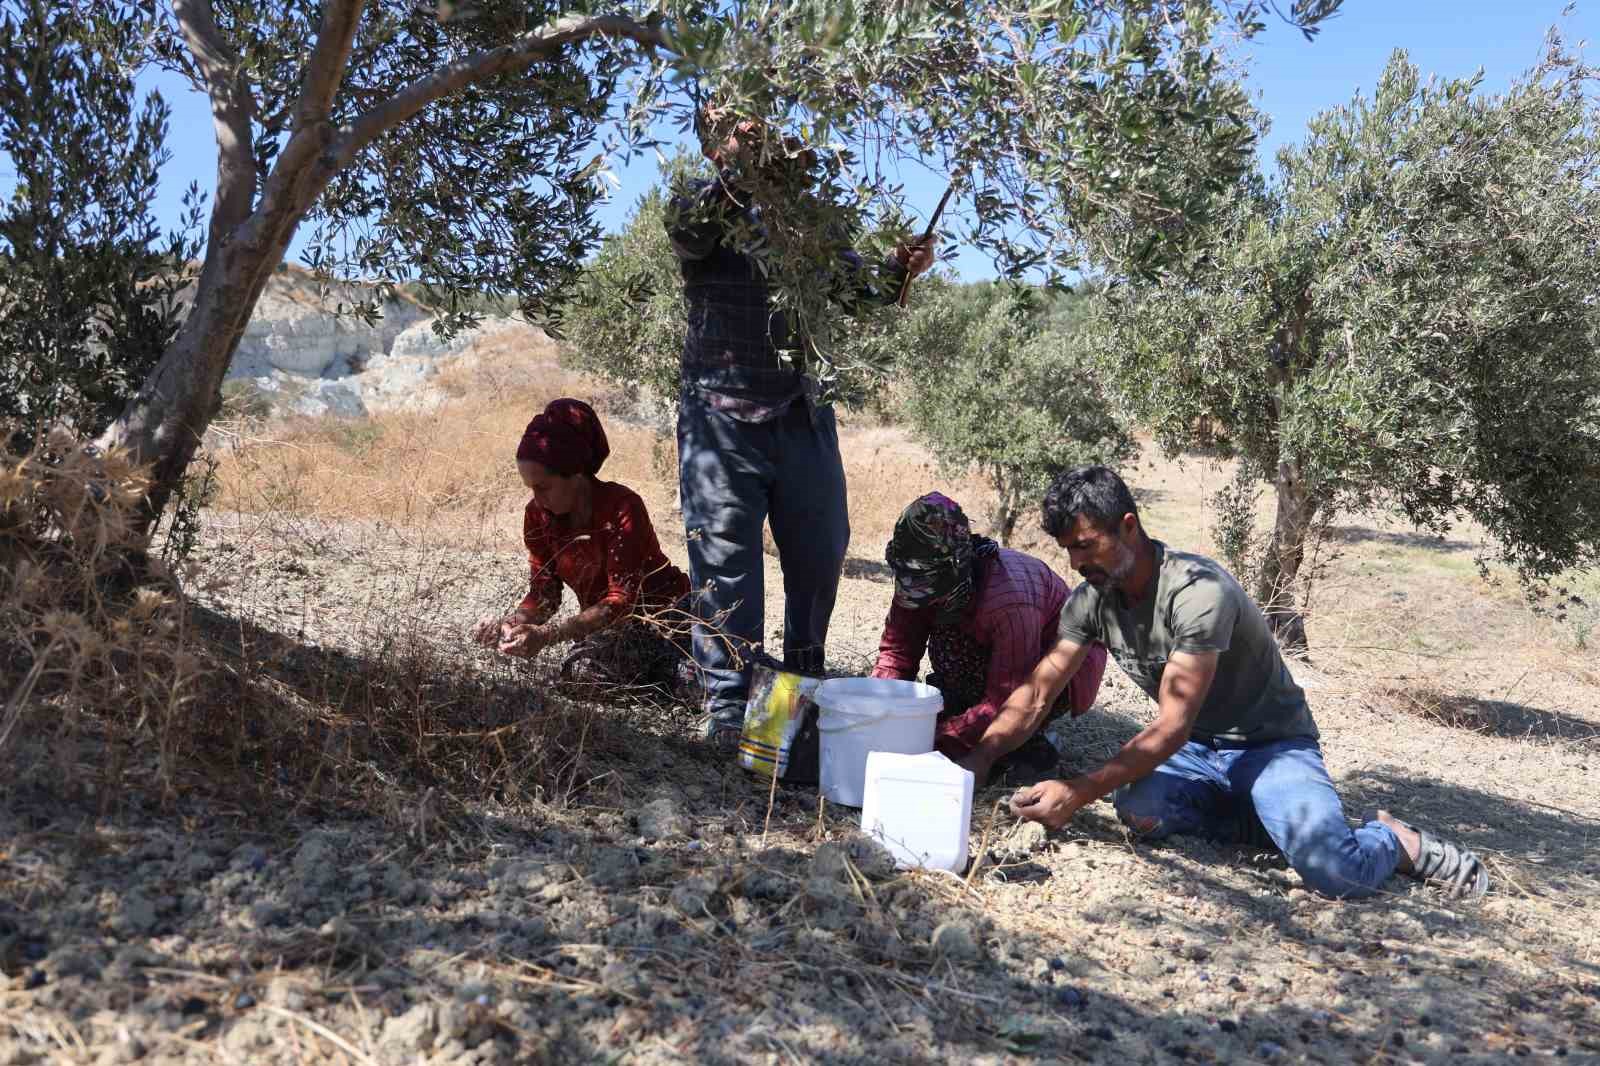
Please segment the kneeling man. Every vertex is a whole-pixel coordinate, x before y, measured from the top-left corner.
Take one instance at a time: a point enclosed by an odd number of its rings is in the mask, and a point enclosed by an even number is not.
[[[1158,702],[1158,717],[1103,766],[1078,778],[1047,781],[1018,791],[1010,800],[1013,813],[1058,829],[1080,808],[1115,791],[1118,817],[1146,839],[1189,833],[1224,842],[1273,843],[1313,890],[1339,899],[1372,895],[1395,872],[1445,883],[1454,895],[1482,896],[1488,889],[1488,874],[1477,856],[1379,811],[1376,820],[1351,830],[1323,761],[1316,726],[1258,607],[1227,571],[1210,559],[1171,549],[1144,533],[1132,495],[1117,474],[1104,467],[1081,467],[1058,476],[1044,499],[1044,527],[1064,549],[1087,584],[1062,610],[1059,642],[1007,704],[976,754],[1003,749],[1011,734],[1023,735],[1043,716],[1094,642],[1102,642],[1129,677]]]

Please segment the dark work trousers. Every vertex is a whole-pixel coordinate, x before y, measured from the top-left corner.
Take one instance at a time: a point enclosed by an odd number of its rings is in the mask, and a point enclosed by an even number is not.
[[[762,643],[765,616],[762,523],[770,520],[784,581],[784,664],[792,670],[815,673],[823,667],[824,647],[849,537],[846,489],[833,410],[797,399],[779,416],[767,422],[743,422],[710,407],[699,393],[687,388],[681,399],[677,429],[681,494],[696,618],[693,653],[704,673],[711,730],[742,725],[750,676],[749,653]]]

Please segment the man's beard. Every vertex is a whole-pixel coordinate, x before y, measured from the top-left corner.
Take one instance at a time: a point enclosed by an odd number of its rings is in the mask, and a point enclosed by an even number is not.
[[[1136,562],[1136,555],[1133,550],[1125,545],[1119,545],[1121,556],[1109,569],[1092,566],[1079,569],[1079,574],[1092,586],[1103,589],[1119,589],[1132,573]]]

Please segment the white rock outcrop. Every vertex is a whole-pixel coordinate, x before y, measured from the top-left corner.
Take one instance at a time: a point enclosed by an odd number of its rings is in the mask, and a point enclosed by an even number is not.
[[[277,370],[252,378],[251,382],[269,398],[274,412],[318,417],[326,415],[346,417],[359,417],[369,412],[361,396],[359,387],[347,381],[307,377]]]
[[[254,378],[269,375],[275,370],[307,377],[336,377],[359,371],[373,357],[388,352],[399,334],[429,317],[423,309],[409,300],[384,301],[380,321],[370,326],[351,315],[338,313],[339,304],[350,306],[358,294],[349,288],[334,289],[321,299],[312,280],[297,271],[276,273],[263,293],[238,347],[229,376]]]
[[[340,302],[349,307],[357,293],[351,288],[333,290],[321,299],[310,277],[295,268],[276,273],[261,297],[226,377],[247,381],[266,395],[275,411],[300,415],[358,417],[374,411],[401,408],[430,408],[444,398],[430,383],[446,360],[469,351],[482,339],[518,329],[542,340],[542,332],[515,318],[488,318],[478,327],[443,341],[432,329],[433,318],[409,299],[384,301],[380,320],[371,326],[350,315],[337,313]]]
[[[525,331],[542,339],[542,332],[516,318],[485,319],[478,327],[443,341],[433,332],[431,320],[425,320],[410,327],[397,336],[388,353],[373,358],[362,371],[352,377],[368,410],[432,408],[444,399],[443,394],[429,384],[452,357],[468,354],[481,341],[509,332]]]

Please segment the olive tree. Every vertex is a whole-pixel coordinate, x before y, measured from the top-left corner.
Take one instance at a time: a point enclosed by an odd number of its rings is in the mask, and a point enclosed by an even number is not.
[[[1186,276],[1116,287],[1096,310],[1105,368],[1127,402],[1169,450],[1195,444],[1202,425],[1275,493],[1276,517],[1261,560],[1258,594],[1284,641],[1303,646],[1306,633],[1294,592],[1313,527],[1343,509],[1384,509],[1434,531],[1463,516],[1480,523],[1503,561],[1532,581],[1594,562],[1600,550],[1600,303],[1600,149],[1592,100],[1594,76],[1552,37],[1545,60],[1501,94],[1485,94],[1478,79],[1424,80],[1402,52],[1395,53],[1372,94],[1317,116],[1302,143],[1279,152],[1277,178],[1242,181],[1211,231],[1205,259]]]
[[[701,99],[770,120],[814,149],[826,173],[812,207],[848,232],[853,215],[896,192],[880,175],[886,157],[917,157],[959,178],[970,237],[1007,273],[1061,274],[1084,245],[1147,270],[1190,247],[1185,220],[1204,221],[1215,197],[1247,164],[1251,137],[1244,95],[1219,59],[1212,39],[1225,19],[1246,37],[1262,28],[1262,0],[984,0],[980,3],[805,0],[619,0],[604,5],[527,0],[378,4],[348,0],[82,0],[57,6],[63,19],[94,9],[151,21],[151,58],[210,99],[218,164],[203,260],[188,317],[134,398],[100,440],[152,465],[154,513],[183,472],[216,408],[220,383],[263,288],[302,225],[310,225],[309,265],[327,275],[422,284],[460,325],[464,293],[514,294],[533,311],[561,295],[598,235],[592,214],[607,128],[624,151],[644,146],[664,122],[686,128]],[[815,247],[778,238],[775,277],[799,309]],[[1285,16],[1308,31],[1337,8],[1338,0],[1294,0]],[[787,202],[772,202],[771,218],[785,234]]]
[[[687,327],[677,260],[669,242],[664,223],[672,183],[701,173],[694,159],[681,153],[662,166],[663,182],[653,186],[638,199],[619,231],[606,237],[584,267],[560,316],[564,363],[616,385],[657,411],[659,427],[664,427],[675,412],[680,381],[679,366]]]
[[[0,208],[0,416],[33,442],[51,425],[64,424],[92,437],[114,420],[176,333],[185,262],[192,249],[184,232],[163,236],[150,210],[164,149],[169,109],[157,93],[140,97],[129,71],[139,61],[143,42],[136,23],[89,10],[82,18],[58,18],[55,4],[44,0],[0,0],[0,153],[10,161],[12,189]]]
[[[899,341],[912,354],[896,384],[904,398],[901,410],[907,423],[947,468],[977,470],[996,494],[990,524],[999,542],[1009,544],[1019,518],[1040,500],[1052,477],[1061,470],[1088,463],[1118,465],[1137,454],[1134,439],[1097,381],[1078,326],[1078,296],[1057,297],[1050,305],[1030,290],[1004,285],[944,285],[926,292],[901,331]]]

